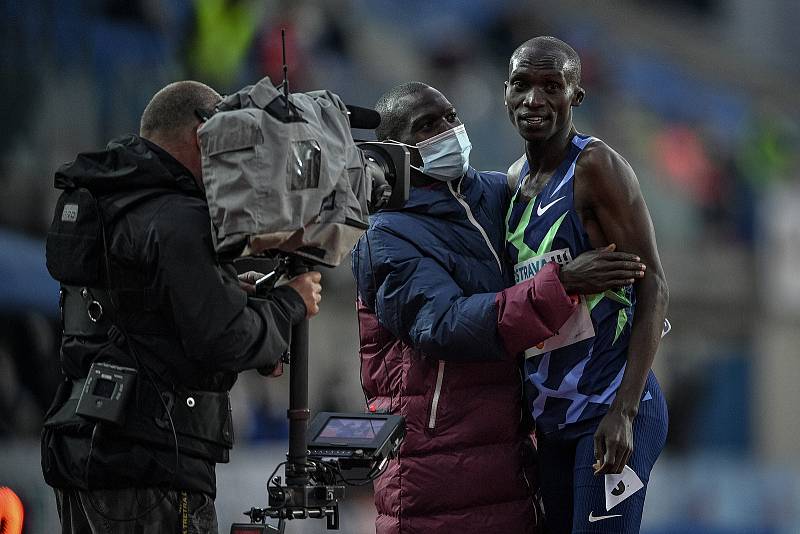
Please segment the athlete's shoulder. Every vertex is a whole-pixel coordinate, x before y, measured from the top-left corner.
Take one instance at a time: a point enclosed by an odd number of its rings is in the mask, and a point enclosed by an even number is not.
[[[631,168],[626,159],[617,151],[601,139],[594,137],[583,137],[583,141],[585,145],[577,159],[576,164],[575,173],[577,177],[587,175],[596,178],[606,178],[613,179],[619,169],[624,168],[630,170]]]
[[[611,147],[608,143],[597,137],[587,137],[583,139],[586,144],[580,154],[576,163],[576,167],[587,169],[595,167],[604,167],[613,164],[623,163],[627,165],[628,163],[622,155]]]
[[[618,152],[601,140],[595,139],[586,146],[579,156],[575,166],[575,193],[576,203],[584,207],[593,206],[622,206],[641,197],[640,187],[634,170],[624,157]]]
[[[515,191],[520,179],[523,168],[527,160],[526,154],[522,154],[507,170],[507,186],[511,192]]]

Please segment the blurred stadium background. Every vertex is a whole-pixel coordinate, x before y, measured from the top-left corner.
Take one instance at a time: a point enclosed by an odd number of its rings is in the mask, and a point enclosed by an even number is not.
[[[642,533],[800,533],[800,459],[798,452],[800,357],[800,201],[800,110],[796,89],[800,81],[800,2],[793,0],[647,0],[527,2],[492,0],[285,0],[0,0],[0,426],[0,486],[12,486],[26,506],[25,533],[54,532],[58,523],[52,494],[41,480],[37,433],[58,378],[57,286],[45,271],[43,239],[57,195],[51,184],[54,169],[80,151],[101,148],[110,137],[138,130],[138,116],[151,95],[169,81],[190,78],[209,83],[224,94],[267,75],[280,78],[280,28],[286,28],[292,90],[331,89],[350,103],[371,106],[382,92],[401,81],[421,80],[441,89],[456,106],[472,138],[474,167],[504,170],[524,149],[505,116],[501,91],[509,55],[525,39],[547,33],[571,43],[582,56],[586,102],[575,114],[579,130],[601,137],[625,155],[638,173],[655,225],[671,292],[669,315],[674,329],[663,341],[655,366],[671,407],[668,447],[652,474]],[[268,380],[246,372],[233,391],[238,442],[230,464],[218,467],[220,532],[252,505],[264,505],[264,480],[285,452],[288,378]],[[322,314],[311,323],[311,410],[361,410],[363,402],[359,383],[354,291],[347,262],[335,270],[324,270],[325,294]],[[370,489],[350,493],[343,506],[343,532],[373,531]],[[323,521],[292,522],[289,532],[324,532]]]

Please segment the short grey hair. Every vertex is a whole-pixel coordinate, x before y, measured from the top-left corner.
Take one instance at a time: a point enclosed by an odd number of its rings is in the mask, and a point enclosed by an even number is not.
[[[184,131],[195,126],[200,120],[196,111],[211,112],[221,99],[220,95],[207,85],[194,81],[178,81],[170,84],[160,90],[155,94],[147,105],[142,115],[140,123],[140,136],[148,137],[180,134]]]

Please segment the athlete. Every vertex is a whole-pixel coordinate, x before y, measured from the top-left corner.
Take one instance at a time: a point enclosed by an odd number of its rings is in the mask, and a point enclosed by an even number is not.
[[[619,290],[584,296],[584,316],[575,315],[574,329],[527,351],[524,365],[526,398],[536,425],[540,460],[538,465],[548,533],[610,532],[619,533],[639,532],[649,473],[664,445],[667,432],[667,406],[651,368],[665,321],[669,292],[658,254],[652,223],[635,174],[628,161],[599,139],[576,132],[571,109],[580,105],[586,94],[580,83],[580,58],[570,46],[554,37],[537,37],[522,44],[511,56],[504,98],[511,121],[525,141],[525,155],[509,170],[514,193],[507,217],[507,250],[519,283],[546,261],[566,262],[585,251],[612,244],[640,257],[648,275]],[[606,478],[613,481],[614,488],[606,496]],[[626,465],[636,473],[620,478]],[[638,490],[637,476],[644,485]]]

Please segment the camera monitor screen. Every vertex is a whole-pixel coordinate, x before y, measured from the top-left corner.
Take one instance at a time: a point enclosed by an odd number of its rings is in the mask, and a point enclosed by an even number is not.
[[[331,417],[315,438],[317,441],[323,438],[332,439],[344,439],[348,441],[359,441],[367,443],[372,441],[375,438],[386,421],[382,419],[347,417]]]

